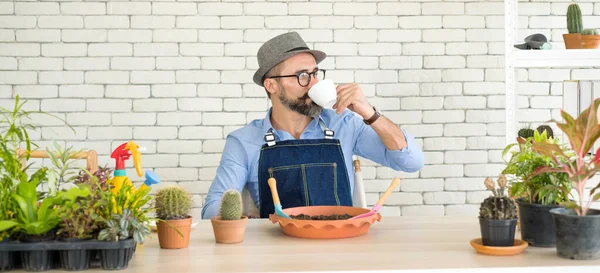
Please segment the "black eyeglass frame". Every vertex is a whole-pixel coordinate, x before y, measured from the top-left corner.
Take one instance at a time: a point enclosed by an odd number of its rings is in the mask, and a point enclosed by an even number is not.
[[[324,69],[319,69],[319,68],[314,71],[309,73],[310,72],[301,72],[297,74],[293,75],[286,75],[272,76],[267,78],[279,78],[292,77],[296,77],[297,79],[298,84],[303,87],[305,87],[309,85],[313,77],[316,77],[316,73],[317,73],[320,71],[324,72],[323,73],[323,79],[325,79],[326,74],[326,70]],[[306,85],[302,85],[300,82],[300,75],[305,74],[303,73],[307,73],[309,77],[307,82]]]

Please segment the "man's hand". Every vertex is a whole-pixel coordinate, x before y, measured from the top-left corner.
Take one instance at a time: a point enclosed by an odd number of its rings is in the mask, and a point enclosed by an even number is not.
[[[334,103],[333,109],[336,109],[336,113],[340,114],[347,108],[363,117],[363,119],[369,119],[375,112],[370,104],[366,98],[362,90],[359,85],[355,83],[349,84],[341,84],[336,87],[337,95],[337,101],[335,105]]]

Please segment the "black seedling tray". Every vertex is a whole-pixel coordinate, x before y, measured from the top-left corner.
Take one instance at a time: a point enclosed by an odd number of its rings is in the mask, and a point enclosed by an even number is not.
[[[27,271],[44,271],[54,269],[62,269],[72,271],[86,270],[94,263],[100,263],[101,267],[106,270],[119,270],[126,269],[135,251],[136,243],[133,239],[127,239],[116,242],[112,242],[93,240],[71,241],[65,241],[57,240],[37,242],[27,242],[13,241],[0,243],[0,272],[7,271],[14,269],[23,269]]]

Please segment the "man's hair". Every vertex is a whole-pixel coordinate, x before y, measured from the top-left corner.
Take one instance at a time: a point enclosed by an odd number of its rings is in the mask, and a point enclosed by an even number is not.
[[[279,63],[268,71],[265,75],[263,81],[264,83],[264,79],[265,79],[269,77],[279,75],[282,69],[282,63]],[[265,86],[265,92],[266,92],[269,99],[270,99],[270,95]],[[280,78],[275,78],[276,81],[279,82]]]

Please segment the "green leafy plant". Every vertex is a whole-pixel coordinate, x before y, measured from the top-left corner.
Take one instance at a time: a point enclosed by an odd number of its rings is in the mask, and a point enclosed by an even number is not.
[[[72,158],[72,155],[75,155],[85,151],[85,148],[74,152],[72,147],[68,147],[64,149],[53,140],[53,145],[55,150],[47,149],[47,152],[50,159],[54,168],[52,168],[48,174],[48,181],[49,195],[51,196],[55,195],[59,188],[66,183],[69,183],[73,181],[77,178],[78,173],[72,165],[76,159]]]
[[[94,238],[99,231],[100,226],[105,219],[102,217],[100,212],[102,208],[109,205],[110,199],[105,197],[105,192],[97,190],[99,187],[95,187],[96,190],[90,190],[90,194],[87,196],[77,198],[73,200],[68,200],[61,205],[59,209],[59,218],[60,216],[59,228],[56,234],[60,237],[68,238],[87,239]],[[77,186],[89,188],[87,184],[80,184]]]
[[[96,186],[100,190],[106,191],[108,188],[107,182],[111,177],[113,170],[105,166],[104,167],[100,167],[92,174],[90,169],[84,169],[80,170],[73,182],[76,184],[87,184],[91,186]]]
[[[577,33],[581,33],[581,32],[583,28],[582,17],[582,13],[578,4],[574,3],[573,3],[568,6],[567,13],[567,27],[568,31],[570,34]]]
[[[13,201],[18,205],[15,219],[3,221],[0,225],[8,226],[12,225],[18,230],[27,235],[42,235],[56,227],[60,220],[57,207],[67,201],[72,201],[78,197],[86,197],[89,193],[89,189],[82,187],[74,187],[64,191],[60,191],[54,196],[45,197],[42,202],[38,202],[37,187],[39,183],[22,182],[17,185],[16,192],[12,194]]]
[[[546,129],[539,130],[539,126],[531,140],[520,144],[514,143],[507,145],[502,152],[503,159],[509,151],[512,157],[506,162],[506,166],[501,173],[506,175],[510,175],[510,195],[514,198],[523,198],[526,202],[547,205],[552,205],[559,204],[568,200],[568,193],[572,187],[568,177],[565,173],[550,173],[534,174],[537,169],[541,167],[557,167],[558,165],[554,162],[552,157],[543,154],[533,150],[533,143],[558,143],[558,140],[548,137]],[[515,145],[519,145],[519,149],[513,151],[512,149]]]
[[[479,214],[481,218],[486,219],[500,220],[513,219],[517,218],[516,206],[512,200],[504,193],[507,184],[507,180],[505,176],[501,174],[498,179],[498,184],[499,188],[496,190],[494,182],[489,176],[485,179],[484,183],[487,189],[491,191],[494,195],[488,197],[481,203],[480,208],[480,212]]]
[[[187,191],[182,188],[178,187],[167,187],[159,190],[156,195],[154,205],[157,217],[157,218],[165,220],[175,220],[184,219],[190,217],[190,213],[192,206],[192,200],[190,196]]]
[[[598,124],[597,111],[600,102],[600,97],[593,101],[591,105],[586,109],[575,119],[562,109],[560,114],[565,122],[560,122],[553,120],[569,139],[570,148],[563,148],[554,143],[540,142],[534,143],[533,149],[547,156],[551,157],[557,166],[555,167],[540,167],[534,172],[535,174],[548,173],[566,173],[578,195],[578,201],[567,201],[562,203],[563,206],[574,210],[578,215],[583,216],[587,215],[592,202],[600,199],[600,193],[595,192],[600,187],[600,183],[590,191],[590,197],[588,201],[584,201],[585,187],[587,181],[597,173],[600,168],[600,147],[596,152],[593,158],[587,155],[600,136],[600,124]],[[574,156],[571,156],[569,152],[573,152]]]
[[[152,188],[146,188],[142,190],[134,191],[131,185],[123,185],[114,196],[110,191],[106,191],[108,195],[106,199],[110,200],[109,205],[103,208],[101,215],[106,220],[102,230],[98,236],[98,240],[105,240],[114,241],[121,239],[133,238],[137,243],[143,243],[145,239],[150,233],[149,221],[153,219],[148,216],[152,209],[148,204],[152,199],[148,194]],[[116,233],[120,236],[115,237]]]
[[[221,220],[237,220],[241,219],[242,213],[243,212],[242,207],[242,200],[240,192],[234,189],[230,189],[225,191],[222,197],[220,206],[220,210],[219,215],[221,216]]]

